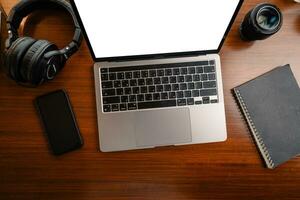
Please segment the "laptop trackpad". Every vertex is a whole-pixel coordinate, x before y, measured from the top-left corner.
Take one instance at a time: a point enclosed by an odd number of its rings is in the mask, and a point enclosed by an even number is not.
[[[178,144],[185,143],[190,143],[192,140],[191,127],[190,114],[188,108],[179,108],[175,109],[167,109],[151,111],[142,111],[136,113],[135,125],[136,131],[136,141],[138,147],[153,146],[161,146]]]

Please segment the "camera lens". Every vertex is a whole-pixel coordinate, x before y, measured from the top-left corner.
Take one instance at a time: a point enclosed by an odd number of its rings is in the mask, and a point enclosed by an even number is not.
[[[263,7],[262,9],[258,11],[257,15],[256,20],[258,24],[262,29],[269,30],[274,30],[278,26],[280,22],[280,18],[279,17],[280,15],[277,10],[272,7],[268,6],[267,7]]]
[[[247,14],[240,28],[240,34],[242,39],[251,41],[254,40],[260,40],[265,39],[269,37],[279,31],[282,25],[282,15],[280,11],[276,6],[269,4],[259,4]]]

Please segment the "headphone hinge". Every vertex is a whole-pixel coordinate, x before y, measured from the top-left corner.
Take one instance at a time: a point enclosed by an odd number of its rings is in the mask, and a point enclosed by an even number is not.
[[[13,31],[14,30],[9,29],[8,32],[8,37],[5,44],[5,47],[7,50],[18,37]]]
[[[63,54],[63,55],[67,61],[79,48],[76,42],[72,41],[69,45],[62,50]]]

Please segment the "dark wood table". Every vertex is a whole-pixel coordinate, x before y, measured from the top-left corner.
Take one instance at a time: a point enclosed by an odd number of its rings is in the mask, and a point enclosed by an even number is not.
[[[68,63],[65,68],[55,81],[35,89],[24,88],[17,85],[6,77],[2,70],[0,74],[0,199],[6,200],[11,199],[64,199],[99,199],[103,200],[122,199],[233,199],[300,199],[300,158],[293,159],[274,170],[266,169],[245,122],[232,96],[230,89],[263,73],[277,66],[289,63],[293,67],[296,77],[300,79],[300,4],[293,3],[292,0],[270,0],[282,9],[284,16],[284,22],[282,30],[272,38],[262,41],[251,43],[242,42],[239,38],[238,27],[247,11],[261,1],[255,0],[245,2],[234,24],[221,52],[228,133],[228,141],[221,143],[196,145],[177,147],[166,147],[154,149],[113,153],[99,153],[93,73],[92,68],[93,62],[85,42],[80,50]],[[64,87],[69,93],[85,143],[84,147],[80,150],[60,157],[55,157],[50,154],[41,125],[32,103],[33,99],[39,95]],[[42,11],[31,16],[30,23],[24,23],[23,32],[36,38],[45,38],[55,42],[61,47],[68,42],[72,35],[73,28],[70,17],[61,11]],[[7,12],[18,0],[1,0],[3,6]]]

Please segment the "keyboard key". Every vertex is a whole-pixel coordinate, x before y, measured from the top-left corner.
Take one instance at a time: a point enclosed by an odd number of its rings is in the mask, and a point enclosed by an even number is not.
[[[120,104],[120,111],[126,111],[127,109],[127,105],[125,104]]]
[[[135,79],[131,80],[130,81],[130,86],[132,87],[137,86],[137,80]]]
[[[154,83],[152,78],[147,78],[146,81],[146,85],[153,85],[153,83]]]
[[[211,73],[215,72],[215,67],[213,66],[207,66],[205,67],[204,68],[204,73]]]
[[[200,91],[198,90],[193,90],[192,92],[192,96],[195,97],[199,97],[200,95]]]
[[[216,86],[216,81],[210,81],[206,82],[203,82],[203,88],[215,88]]]
[[[117,88],[116,91],[117,95],[123,95],[124,93],[124,92],[123,88]]]
[[[179,68],[175,68],[174,70],[173,68],[173,75],[180,75],[180,71]]]
[[[176,76],[172,76],[171,78],[170,76],[170,83],[176,83],[177,81],[177,77]]]
[[[195,89],[195,84],[193,83],[188,83],[188,89],[191,90]]]
[[[154,83],[155,85],[160,84],[161,84],[161,78],[157,77],[158,78],[154,78]]]
[[[103,104],[115,104],[120,103],[120,97],[118,96],[114,96],[116,97],[103,97]]]
[[[157,75],[156,70],[150,70],[149,73],[150,77],[156,77]]]
[[[149,86],[148,89],[149,93],[154,93],[155,91],[155,86]]]
[[[216,99],[212,100],[211,101],[212,104],[217,103],[218,103],[218,100]]]
[[[203,87],[203,86],[202,82],[196,82],[195,84],[195,88],[198,89],[202,89]]]
[[[187,100],[187,104],[190,105],[194,105],[195,103],[194,104],[194,99],[192,98],[188,98]]]
[[[101,81],[108,81],[108,74],[101,74]]]
[[[171,76],[172,74],[172,69],[166,69],[165,72],[165,76]]]
[[[103,96],[115,96],[116,94],[116,93],[115,89],[105,89],[107,90],[103,90],[102,93]]]
[[[185,82],[192,82],[193,80],[192,75],[189,75],[185,76]]]
[[[175,99],[176,97],[176,93],[174,92],[169,92],[169,99]]]
[[[181,83],[185,82],[184,76],[178,76],[177,78],[179,83]]]
[[[156,88],[156,92],[163,92],[163,85],[157,85]]]
[[[103,111],[106,112],[111,112],[111,106],[109,105],[104,105],[103,107]]]
[[[201,79],[200,75],[196,74],[198,75],[193,75],[193,81],[196,82],[201,80]]]
[[[119,105],[117,104],[113,104],[112,107],[112,111],[114,112],[118,112],[119,110]]]
[[[127,103],[129,99],[128,100],[128,96],[121,96],[121,102],[123,103]]]
[[[188,70],[188,74],[195,74],[196,72],[196,71],[195,67],[189,67]]]
[[[190,91],[185,91],[184,93],[184,97],[188,98],[192,97],[192,92]]]
[[[133,75],[132,76],[132,72],[125,72],[125,78],[128,79],[132,79]]]
[[[101,73],[108,73],[108,68],[101,68]]]
[[[141,86],[141,93],[148,93],[148,87],[147,86],[143,86],[142,88]]]
[[[181,83],[180,86],[180,90],[187,90],[187,84],[185,83]]]
[[[167,77],[162,77],[162,84],[168,84],[169,82],[169,78]]]
[[[210,102],[210,98],[208,97],[203,97],[202,100],[203,100],[203,104],[209,104]]]
[[[130,79],[130,86],[132,87],[137,86],[137,80],[136,79],[132,79],[131,81]]]
[[[121,87],[121,81],[114,81],[114,87],[117,88]]]
[[[159,69],[161,70],[157,70],[157,76],[165,76],[165,74],[163,69]]]
[[[122,87],[129,87],[129,81],[127,80],[123,80],[122,83]]]
[[[202,103],[202,101],[195,101],[195,105],[201,105]]]
[[[145,97],[146,101],[152,101],[153,97],[152,99],[152,94],[146,94]]]
[[[216,80],[216,74],[212,73],[214,74],[208,74],[208,79],[211,80]]]
[[[164,92],[165,93],[161,93],[161,99],[164,100],[168,99],[168,93]]]
[[[179,84],[172,84],[172,91],[178,91],[179,89]]]
[[[138,108],[141,109],[150,109],[154,108],[167,107],[175,107],[176,105],[176,100],[166,100],[162,101],[156,101],[148,102],[138,103]]]
[[[217,90],[215,89],[203,89],[205,90],[200,90],[200,96],[212,96],[217,95]]]
[[[138,87],[133,87],[132,89],[132,93],[135,94],[139,94],[140,92],[140,88]]]
[[[135,103],[128,103],[128,110],[137,110],[137,104]]]
[[[177,106],[186,106],[187,104],[187,103],[186,99],[178,99],[177,102]]]
[[[121,80],[125,78],[124,72],[120,72],[118,74],[117,72],[117,77],[120,81]]]
[[[138,79],[138,85],[140,86],[144,86],[145,84],[145,79]]]
[[[216,66],[207,66],[205,67],[204,68],[204,73],[211,73],[216,72],[215,67]]]
[[[209,63],[211,65],[215,65],[215,60],[210,60]]]
[[[156,100],[160,100],[160,94],[159,93],[155,93],[154,92],[153,97],[154,102]]]
[[[137,101],[139,101],[140,102],[145,100],[145,98],[144,94],[141,94],[137,95]]]
[[[136,102],[137,98],[137,96],[135,95],[130,95],[129,98],[129,102]]]
[[[176,92],[176,97],[179,98],[183,98],[184,96],[184,95],[183,91],[180,91]]]
[[[202,82],[203,81],[207,81],[208,79],[208,75],[206,74],[202,74],[201,77]]]
[[[182,68],[180,69],[181,75],[186,75],[188,72],[187,68]]]
[[[168,85],[164,85],[164,91],[167,92],[171,91],[172,89],[170,84],[166,84]]]
[[[200,74],[204,73],[204,71],[203,67],[196,67],[196,73]]]
[[[133,78],[137,79],[141,77],[140,71],[137,71],[133,72]]]
[[[116,78],[117,78],[115,73],[110,73],[109,75],[109,79],[112,80],[116,80]]]
[[[102,88],[106,88],[104,89],[109,88],[113,88],[113,82],[111,81],[105,81],[107,82],[102,82]]]
[[[129,95],[132,94],[132,89],[130,88],[124,88],[124,91],[125,95]]]
[[[149,74],[149,72],[147,71],[142,71],[141,73],[141,77],[144,78],[148,78]]]

